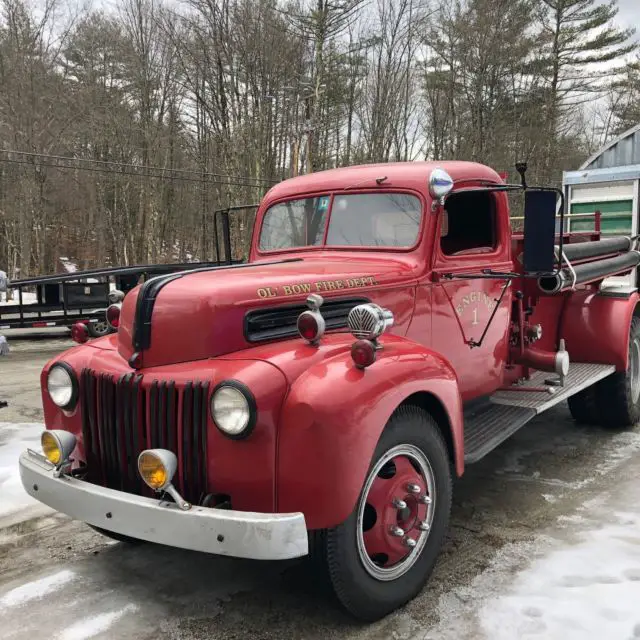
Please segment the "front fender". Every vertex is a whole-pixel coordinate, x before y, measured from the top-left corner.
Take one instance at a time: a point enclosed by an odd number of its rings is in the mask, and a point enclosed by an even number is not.
[[[376,362],[364,371],[355,367],[348,351],[313,365],[294,382],[283,407],[278,438],[277,469],[277,507],[280,512],[304,512],[309,530],[334,526],[344,521],[354,508],[382,430],[395,409],[408,397],[417,392],[428,392],[437,398],[448,415],[454,448],[456,469],[459,475],[463,470],[463,439],[462,404],[456,375],[450,363],[437,353],[399,336],[386,336]]]
[[[614,364],[617,371],[625,371],[628,364],[630,323],[635,309],[640,299],[637,292],[626,298],[619,298],[603,296],[591,291],[579,291],[570,296],[562,318],[560,336],[565,339],[566,347],[572,361],[606,364]]]

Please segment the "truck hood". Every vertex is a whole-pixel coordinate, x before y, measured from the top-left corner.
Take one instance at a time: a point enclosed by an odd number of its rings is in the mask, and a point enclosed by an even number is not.
[[[119,354],[128,361],[135,353],[140,354],[141,366],[148,367],[219,356],[252,347],[245,334],[247,311],[269,309],[303,303],[310,293],[318,293],[328,300],[332,298],[374,298],[372,292],[396,284],[409,285],[417,277],[417,263],[408,256],[385,256],[325,255],[246,264],[198,271],[184,272],[152,279],[131,291],[123,301],[117,343]]]

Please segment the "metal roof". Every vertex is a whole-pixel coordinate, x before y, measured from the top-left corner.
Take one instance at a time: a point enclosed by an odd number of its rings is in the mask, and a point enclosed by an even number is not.
[[[640,123],[624,132],[618,137],[605,145],[589,158],[580,166],[580,170],[589,169],[600,169],[636,165],[640,165]]]

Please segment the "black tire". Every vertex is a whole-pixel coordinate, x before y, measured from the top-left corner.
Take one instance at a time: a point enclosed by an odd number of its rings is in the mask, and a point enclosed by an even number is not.
[[[87,326],[89,336],[93,338],[97,338],[105,336],[113,332],[113,329],[109,325],[106,320],[100,322],[94,323],[88,323]]]
[[[629,346],[629,361],[626,372],[616,372],[599,382],[596,386],[596,403],[600,424],[605,427],[615,429],[632,427],[640,421],[640,317],[634,315],[631,320]]]
[[[328,530],[319,539],[323,544],[327,572],[334,591],[341,604],[355,617],[368,622],[380,619],[412,599],[421,591],[431,574],[448,527],[451,506],[452,484],[451,464],[445,443],[435,420],[423,410],[414,406],[401,406],[391,417],[377,445],[367,477],[355,508],[346,521],[334,528]],[[358,513],[367,483],[379,461],[396,447],[405,445],[413,447],[421,452],[429,463],[435,488],[432,514],[430,529],[426,534],[424,546],[415,553],[414,560],[405,573],[394,579],[378,579],[367,569],[358,549]],[[382,476],[383,467],[373,481]]]
[[[114,532],[92,525],[88,524],[88,526],[97,532],[107,537],[120,542],[124,542],[129,544],[136,545],[144,544],[146,541],[121,534]]]
[[[569,397],[567,401],[571,415],[576,422],[587,425],[595,425],[600,423],[597,401],[596,384],[589,387]]]

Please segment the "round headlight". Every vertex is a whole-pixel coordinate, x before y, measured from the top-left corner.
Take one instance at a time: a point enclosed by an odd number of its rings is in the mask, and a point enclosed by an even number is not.
[[[56,405],[64,409],[73,409],[77,401],[77,381],[73,369],[64,363],[60,363],[53,366],[50,370],[47,379],[47,389],[51,398]]]
[[[216,388],[211,397],[210,407],[212,419],[218,428],[227,436],[233,438],[243,438],[249,435],[255,423],[256,413],[255,399],[247,387],[235,381],[225,381]]]

